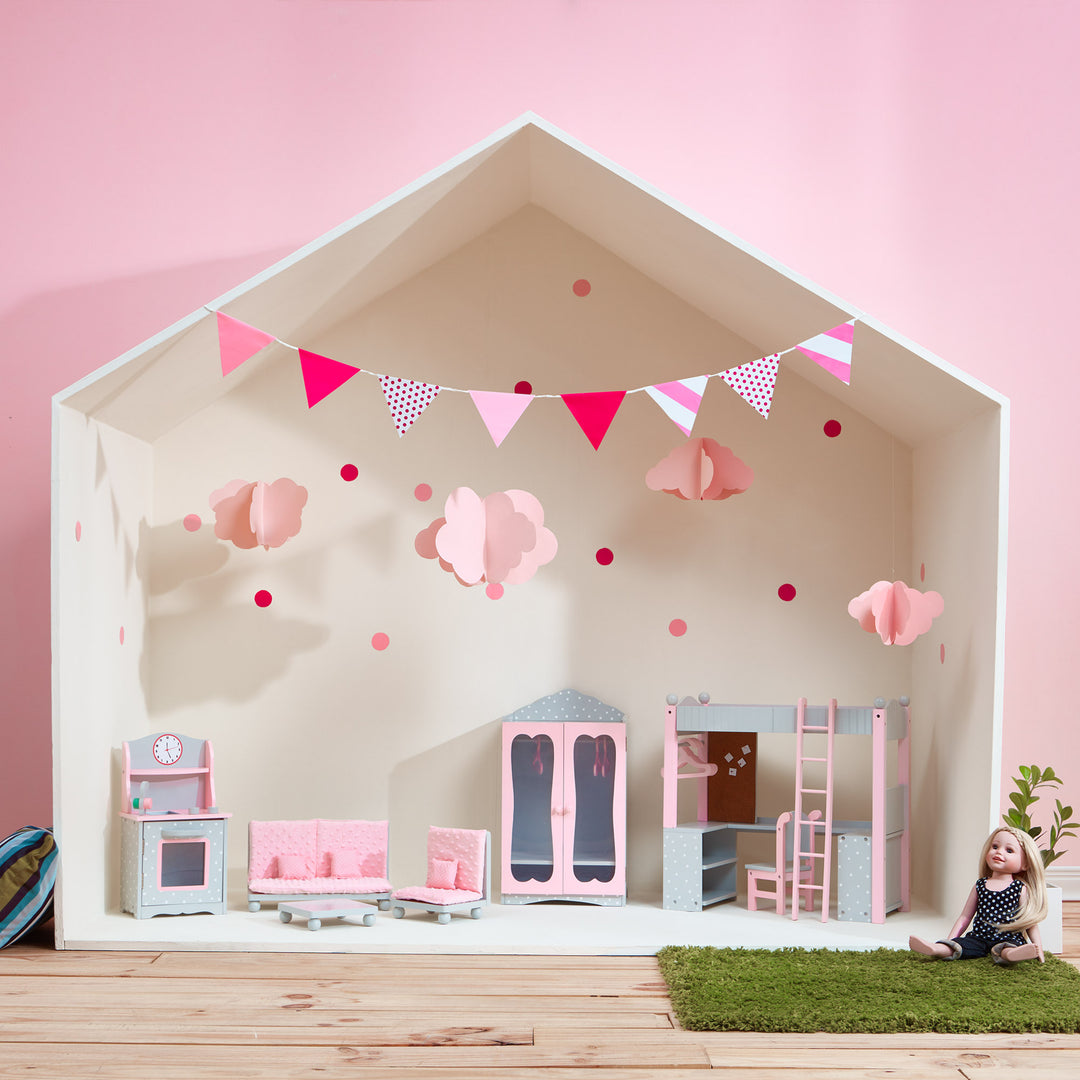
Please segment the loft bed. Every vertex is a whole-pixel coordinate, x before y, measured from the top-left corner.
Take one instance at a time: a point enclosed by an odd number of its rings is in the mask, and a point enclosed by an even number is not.
[[[800,898],[809,902],[818,894],[823,922],[829,918],[832,877],[832,836],[837,836],[838,868],[837,919],[882,923],[887,912],[910,908],[910,704],[905,696],[896,701],[876,700],[872,706],[808,705],[804,698],[794,705],[742,705],[712,704],[704,693],[698,699],[669,697],[665,717],[663,782],[664,908],[694,911],[736,897],[736,841],[738,833],[775,831],[777,819],[755,816],[739,821],[709,820],[709,781],[721,771],[717,762],[710,760],[710,733],[787,733],[796,735],[794,812],[789,851],[796,864],[814,865],[814,880],[806,885],[796,873],[792,885],[792,918],[798,919]],[[872,793],[869,819],[859,821],[832,819],[834,735],[860,735],[872,738]],[[697,790],[697,819],[686,823],[678,822],[678,788],[681,781],[693,782]],[[808,787],[803,767],[825,773],[824,786]],[[890,754],[895,754],[897,783],[890,787],[887,783]],[[740,772],[735,766],[728,770],[733,778]],[[712,785],[724,783],[722,774]]]

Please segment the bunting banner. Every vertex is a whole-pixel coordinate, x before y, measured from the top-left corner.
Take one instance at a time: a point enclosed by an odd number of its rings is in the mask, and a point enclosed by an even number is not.
[[[532,401],[532,395],[500,392],[470,391],[470,395],[496,447],[500,446],[502,442]]]
[[[232,317],[217,311],[217,320],[220,358],[223,377],[229,374],[256,353],[278,339],[273,336]]]
[[[755,408],[758,413],[767,419],[771,408],[771,404],[779,369],[779,352],[720,373],[719,377]]]
[[[645,387],[647,393],[686,436],[690,437],[709,377],[703,375],[691,378]]]
[[[851,379],[855,318],[776,353],[722,371],[626,390],[560,394],[528,394],[458,389],[377,373],[290,345],[275,336],[207,307],[217,318],[221,367],[223,378],[270,343],[275,342],[298,352],[309,409],[360,373],[378,378],[399,437],[403,436],[443,390],[469,394],[494,444],[498,448],[535,398],[562,399],[594,449],[598,450],[627,394],[646,392],[685,436],[690,437],[709,381],[717,377],[731,387],[764,418],[768,419],[779,372],[780,357],[797,349],[848,386]]]
[[[379,381],[393,418],[399,437],[403,436],[441,391],[439,386],[391,376],[381,376]]]
[[[313,353],[301,348],[299,352],[303,379],[307,397],[309,409],[339,388],[362,369]]]
[[[851,320],[805,341],[798,345],[797,349],[846,385],[850,385],[853,342],[854,320]]]
[[[626,394],[626,390],[603,392],[564,394],[560,395],[577,422],[594,448],[598,450]]]

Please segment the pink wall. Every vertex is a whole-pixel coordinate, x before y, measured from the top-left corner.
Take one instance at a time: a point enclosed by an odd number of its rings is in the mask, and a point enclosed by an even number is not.
[[[1080,250],[1078,92],[1073,53],[1080,13],[1070,1],[941,3],[937,0],[724,0],[534,0],[515,4],[481,0],[229,0],[37,0],[0,0],[0,140],[6,164],[1,176],[0,340],[3,350],[3,515],[0,526],[4,650],[0,662],[5,742],[0,761],[0,831],[51,819],[49,624],[49,395],[530,109],[648,181],[1012,398],[1013,433],[1004,764],[1053,763],[1080,803],[1080,728],[1066,710],[1061,680],[1076,665],[1078,584],[1070,556],[1079,524],[1070,395],[1080,384],[1071,341],[1075,252]]]

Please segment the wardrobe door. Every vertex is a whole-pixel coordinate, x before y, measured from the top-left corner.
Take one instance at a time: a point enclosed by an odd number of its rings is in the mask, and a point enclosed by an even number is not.
[[[566,894],[621,895],[625,893],[625,727],[621,724],[596,724],[592,725],[567,725],[565,746],[567,759],[564,801],[566,805],[565,866],[563,890]]]
[[[555,895],[563,892],[563,811],[564,761],[562,724],[503,724],[503,796],[502,893],[509,894]]]

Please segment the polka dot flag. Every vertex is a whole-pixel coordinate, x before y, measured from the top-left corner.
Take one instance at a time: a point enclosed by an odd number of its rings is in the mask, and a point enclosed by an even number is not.
[[[779,353],[775,353],[746,364],[721,372],[718,376],[730,386],[762,416],[768,418],[779,367]]]
[[[440,391],[439,385],[433,385],[396,377],[382,376],[379,381],[394,420],[399,437],[403,436],[438,395]]]

